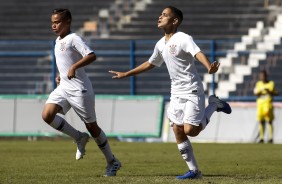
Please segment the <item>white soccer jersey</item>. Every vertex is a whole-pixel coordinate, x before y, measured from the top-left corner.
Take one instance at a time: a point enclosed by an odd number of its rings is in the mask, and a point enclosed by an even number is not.
[[[199,75],[198,74],[194,62],[195,61],[194,57],[200,50],[198,46],[194,42],[191,36],[182,32],[177,32],[171,37],[166,44],[165,37],[164,37],[159,40],[155,46],[154,52],[148,61],[152,64],[159,67],[165,61],[170,76],[171,82],[171,95],[174,96],[184,97],[190,94],[203,94],[204,92],[203,85]]]
[[[61,88],[65,90],[71,94],[78,96],[82,94],[87,92],[89,94],[93,93],[93,90],[91,82],[87,76],[83,67],[76,70],[75,77],[69,80],[67,76],[69,70],[71,66],[82,58],[88,55],[93,52],[78,35],[74,33],[70,33],[70,34],[66,36],[61,40],[59,36],[56,40],[55,49],[56,62],[60,75],[61,81],[60,79],[60,84]]]

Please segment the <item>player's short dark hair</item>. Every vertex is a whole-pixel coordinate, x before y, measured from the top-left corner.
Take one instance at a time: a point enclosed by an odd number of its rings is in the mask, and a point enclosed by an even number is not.
[[[179,24],[180,25],[183,19],[183,15],[182,11],[177,8],[173,6],[168,6],[167,9],[168,7],[177,18],[178,18]]]
[[[59,8],[55,9],[53,9],[52,14],[52,15],[56,14],[60,14],[61,15],[63,20],[70,20],[70,23],[72,21],[72,17],[71,13],[69,9]]]

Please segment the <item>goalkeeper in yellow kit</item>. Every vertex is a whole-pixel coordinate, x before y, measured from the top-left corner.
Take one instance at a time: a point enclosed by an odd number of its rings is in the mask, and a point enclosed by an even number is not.
[[[273,96],[279,95],[278,94],[278,93],[275,89],[275,84],[273,81],[269,80],[267,74],[265,70],[262,70],[259,74],[259,80],[256,84],[256,85],[254,89],[254,93],[257,97],[257,120],[260,124],[259,125],[259,142],[263,144],[264,140],[265,125],[267,121],[269,125],[269,129],[268,142],[271,143],[273,142],[273,127],[272,123],[274,119],[274,111],[272,102],[273,100]]]

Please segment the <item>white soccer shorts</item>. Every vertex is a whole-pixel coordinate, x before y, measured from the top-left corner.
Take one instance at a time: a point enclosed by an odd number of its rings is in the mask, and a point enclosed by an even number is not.
[[[59,85],[55,90],[51,92],[46,103],[52,103],[61,106],[63,111],[62,114],[66,114],[72,107],[74,110],[83,122],[87,123],[91,123],[96,121],[96,117],[95,108],[94,109],[95,103],[94,94],[84,94],[80,96],[74,96],[70,94],[68,94],[62,89],[61,89]]]
[[[203,119],[204,119],[205,113],[205,99],[204,95],[196,95],[192,94],[185,98],[175,97],[171,97],[171,100],[167,111],[167,115],[170,121],[170,125],[173,126],[174,123],[183,126],[185,122],[195,126],[199,126]]]

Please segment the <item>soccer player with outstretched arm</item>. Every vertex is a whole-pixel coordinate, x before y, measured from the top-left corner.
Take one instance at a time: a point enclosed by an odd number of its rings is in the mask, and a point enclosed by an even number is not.
[[[206,56],[201,51],[199,47],[194,42],[191,36],[182,32],[178,32],[177,30],[183,19],[183,14],[180,10],[172,6],[169,6],[163,10],[158,20],[158,27],[164,31],[165,35],[157,42],[153,53],[149,60],[131,70],[126,72],[108,71],[114,75],[113,78],[118,79],[136,75],[149,70],[156,66],[159,67],[164,61],[166,65],[171,79],[171,93],[170,104],[167,113],[175,135],[177,145],[181,155],[188,166],[188,172],[175,178],[180,179],[196,179],[202,176],[196,161],[191,144],[187,136],[197,136],[206,126],[209,122],[210,118],[215,111],[231,114],[231,108],[228,103],[221,100],[214,95],[209,96],[209,105],[205,108],[205,99],[203,85],[194,63],[194,58],[201,62],[206,68],[209,74],[216,73],[220,65],[218,62],[210,63]]]

